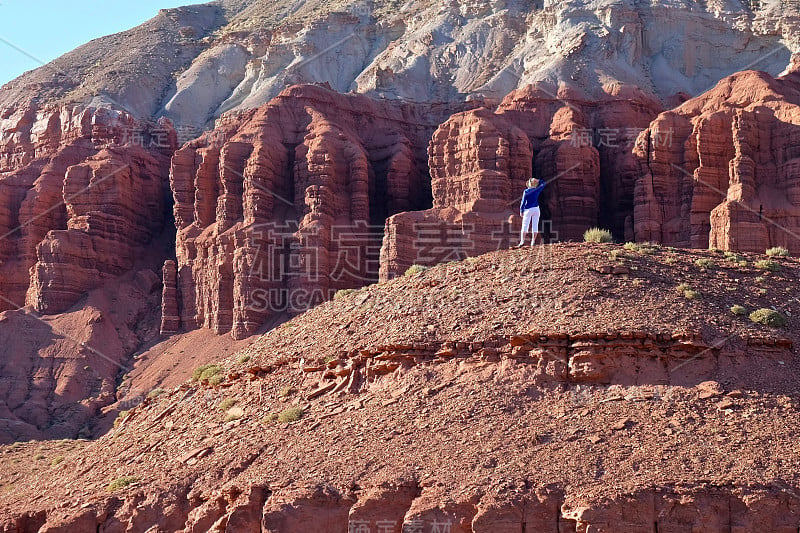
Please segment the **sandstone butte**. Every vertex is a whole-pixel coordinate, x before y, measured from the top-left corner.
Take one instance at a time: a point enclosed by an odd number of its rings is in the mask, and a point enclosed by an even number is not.
[[[311,0],[269,27],[284,2],[229,1],[162,12],[143,26],[80,48],[0,89],[0,521],[4,531],[798,531],[796,260],[782,257],[756,269],[766,249],[779,246],[800,255],[800,77],[797,57],[781,76],[745,69],[757,58],[774,74],[798,40],[792,6],[779,14],[770,5],[742,8],[737,1],[710,2],[684,10],[670,0],[607,6],[587,1],[584,14],[607,21],[597,27],[583,24],[566,3],[413,3],[388,16],[381,1],[343,11]],[[517,239],[519,194],[530,175],[549,182],[542,197],[543,238],[548,243],[579,241],[588,227],[609,229],[617,240],[661,244],[627,251],[576,244],[550,244],[531,251],[505,251]],[[782,312],[789,325],[776,330],[735,318],[731,305]],[[224,360],[220,383],[187,381],[197,367]],[[335,38],[334,26],[349,36],[325,62],[310,61]],[[271,423],[274,416],[293,406],[307,412],[298,423]],[[447,263],[420,275],[403,276],[410,266]]]

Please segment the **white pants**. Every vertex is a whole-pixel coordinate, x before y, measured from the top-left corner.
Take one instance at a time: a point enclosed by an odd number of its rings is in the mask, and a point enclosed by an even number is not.
[[[537,236],[540,216],[540,209],[538,206],[524,210],[522,217],[522,227],[520,237],[520,245],[524,245],[525,235],[527,231],[532,231],[531,245],[535,244],[536,236]]]

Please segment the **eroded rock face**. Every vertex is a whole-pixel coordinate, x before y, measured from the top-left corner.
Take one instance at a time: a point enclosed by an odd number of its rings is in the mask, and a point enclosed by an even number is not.
[[[635,151],[640,160],[641,176],[636,182],[635,199],[635,234],[637,241],[651,240],[671,245],[762,252],[768,247],[783,246],[796,253],[800,250],[800,218],[800,160],[797,146],[800,141],[800,77],[794,73],[775,79],[762,72],[748,71],[728,77],[707,93],[660,115],[638,139]]]
[[[436,489],[422,489],[403,482],[366,488],[355,493],[324,485],[300,489],[278,489],[273,492],[263,485],[244,487],[233,485],[221,489],[212,495],[186,494],[181,490],[157,496],[136,495],[117,508],[87,510],[77,517],[56,511],[18,518],[16,525],[5,531],[73,531],[77,528],[141,532],[153,527],[176,531],[246,531],[259,530],[272,533],[295,533],[349,531],[400,533],[407,531],[466,533],[517,533],[521,531],[556,533],[639,531],[724,531],[732,526],[742,532],[772,531],[782,533],[794,533],[800,513],[800,500],[791,493],[763,487],[716,486],[684,484],[641,490],[611,499],[572,494],[557,486],[530,488],[518,486],[501,493],[463,495],[458,499],[449,498]],[[163,505],[165,512],[157,512],[157,505]],[[365,514],[364,507],[371,507],[375,510]]]
[[[27,303],[40,312],[55,313],[68,309],[87,291],[133,268],[135,261],[164,226],[166,191],[169,158],[176,144],[174,131],[166,120],[145,126],[126,113],[105,109],[66,107],[53,109],[24,108],[2,122],[0,144],[0,255],[0,293],[3,299],[0,309],[18,308]]]
[[[181,328],[205,327],[240,338],[253,333],[268,317],[285,312],[297,313],[330,298],[337,289],[356,287],[378,280],[378,254],[386,216],[402,210],[423,208],[429,200],[424,148],[439,116],[448,114],[449,106],[408,105],[356,96],[344,96],[320,86],[300,86],[289,89],[268,105],[238,117],[229,117],[215,130],[175,152],[171,173],[177,236],[177,288]]]
[[[519,204],[527,179],[533,176],[545,180],[548,184],[540,199],[543,230],[548,238],[578,241],[589,226],[605,225],[621,238],[632,233],[633,185],[638,169],[630,150],[637,134],[646,127],[660,109],[660,104],[640,91],[628,87],[608,86],[605,98],[598,101],[585,101],[564,87],[557,95],[539,86],[530,86],[507,96],[496,110],[478,109],[454,115],[435,132],[428,149],[434,208],[426,211],[397,214],[388,220],[381,260],[381,278],[387,279],[403,273],[412,263],[428,265],[505,248],[519,240]]]

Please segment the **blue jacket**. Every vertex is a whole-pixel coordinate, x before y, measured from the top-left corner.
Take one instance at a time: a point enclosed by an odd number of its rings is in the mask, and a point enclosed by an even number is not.
[[[522,214],[524,210],[535,207],[539,206],[538,200],[540,195],[546,184],[543,180],[538,187],[534,188],[526,188],[523,195],[520,207],[520,214]]]

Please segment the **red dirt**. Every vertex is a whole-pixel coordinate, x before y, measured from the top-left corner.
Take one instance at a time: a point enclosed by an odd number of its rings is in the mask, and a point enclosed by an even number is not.
[[[749,266],[736,266],[718,253],[655,248],[651,253],[625,252],[630,258],[608,260],[621,246],[567,244],[493,253],[361,289],[290,320],[227,360],[224,381],[218,386],[189,382],[134,409],[117,430],[70,453],[57,466],[14,476],[13,458],[32,451],[34,444],[4,451],[0,474],[6,485],[0,499],[7,531],[45,531],[144,531],[153,526],[159,531],[342,531],[363,519],[374,529],[380,518],[405,524],[450,522],[451,531],[519,531],[523,522],[529,531],[653,531],[654,522],[660,531],[796,531],[800,518],[800,467],[797,336],[797,259],[779,259],[782,270],[765,275],[751,265],[763,256],[745,255]],[[764,327],[729,312],[734,303],[754,308],[774,306],[789,317],[786,328]],[[264,418],[292,406],[305,407],[305,415],[296,423],[272,423]],[[675,289],[681,283],[689,283],[703,297],[689,300]],[[137,481],[112,493],[105,486],[124,475]],[[614,264],[630,273],[602,274],[593,270]],[[709,257],[716,266],[703,270],[694,262]]]

